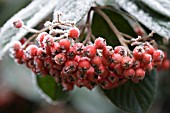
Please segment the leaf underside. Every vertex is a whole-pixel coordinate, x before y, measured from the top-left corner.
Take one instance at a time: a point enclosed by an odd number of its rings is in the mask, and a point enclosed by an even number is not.
[[[161,0],[150,0],[152,1],[144,0],[116,0],[116,2],[119,6],[132,15],[141,23],[147,27],[151,30],[155,31],[157,33],[163,37],[168,38],[170,38],[170,14],[169,10],[170,6],[170,2],[169,1]]]
[[[156,72],[154,69],[150,74],[145,76],[144,80],[139,83],[136,84],[130,81],[127,83],[123,85],[113,89],[109,90],[103,90],[104,94],[108,97],[111,102],[120,109],[126,111],[124,112],[137,113],[146,113],[151,105],[155,95],[155,93],[157,86],[157,77]]]

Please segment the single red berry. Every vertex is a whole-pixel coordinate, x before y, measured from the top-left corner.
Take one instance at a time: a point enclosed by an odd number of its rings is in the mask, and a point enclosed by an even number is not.
[[[122,62],[121,60],[121,64],[124,69],[128,69],[132,67],[133,66],[133,62],[132,58],[131,58],[127,56],[128,57],[123,57]]]
[[[52,55],[55,55],[61,52],[61,49],[59,43],[54,43],[53,46],[50,46],[50,50]]]
[[[37,57],[41,59],[44,59],[47,55],[43,49],[42,48],[38,48],[37,51]]]
[[[86,71],[82,71],[78,70],[76,74],[77,74],[77,78],[80,79],[86,79],[87,78]]]
[[[16,51],[14,57],[18,59],[22,59],[24,54],[24,52],[21,48],[20,50]]]
[[[16,28],[21,28],[23,25],[23,21],[21,19],[17,18],[18,19],[13,20],[13,26]]]
[[[144,48],[145,52],[151,55],[153,55],[153,54],[155,50],[153,46],[149,44],[145,45]]]
[[[53,46],[54,44],[54,39],[51,35],[47,34],[44,38],[42,43],[43,43],[44,46]]]
[[[12,45],[12,49],[15,51],[17,51],[21,49],[21,42],[17,41],[14,41]]]
[[[44,59],[44,67],[47,68],[52,68],[54,64],[54,63],[51,58],[52,57],[46,57],[48,58]]]
[[[167,70],[170,68],[170,60],[167,59],[163,61],[162,64],[162,69]]]
[[[150,63],[144,66],[144,70],[147,72],[151,72],[153,70],[153,66],[152,63]]]
[[[164,56],[164,52],[161,50],[155,50],[153,54],[153,59],[155,62],[159,62],[163,60],[165,55]]]
[[[124,70],[121,64],[119,63],[115,65],[114,68],[114,72],[118,74],[119,75],[123,75],[123,72]]]
[[[112,60],[114,64],[120,63],[122,59],[122,56],[119,54],[113,54],[112,56]]]
[[[115,63],[111,63],[109,66],[109,68],[111,71],[115,71],[114,70]]]
[[[60,47],[63,51],[64,50],[68,51],[70,47],[70,41],[67,39],[62,39],[59,41]]]
[[[80,58],[82,59],[78,62],[78,69],[81,71],[85,71],[85,72],[90,68],[90,64],[89,60],[85,59]]]
[[[112,63],[110,59],[108,57],[108,59],[104,57],[100,58],[102,59],[102,63],[104,66],[108,66]]]
[[[102,50],[102,54],[105,58],[110,59],[112,55],[114,52],[113,48],[110,46],[105,46],[107,47]]]
[[[102,58],[100,56],[96,56],[92,58],[90,62],[93,67],[96,67],[101,65],[102,63]]]
[[[108,80],[112,83],[116,82],[117,80],[118,82],[118,77],[116,76],[119,76],[115,73],[111,71],[110,72],[108,76]]]
[[[84,51],[85,48],[83,43],[77,43],[72,47],[75,49],[76,53],[76,55],[81,55],[85,52]]]
[[[98,67],[95,67],[95,74],[99,75],[99,76],[103,75],[106,69],[105,68],[103,65],[99,65]]]
[[[113,88],[113,85],[108,79],[104,78],[106,79],[102,79],[99,81],[99,85],[104,89],[109,89]]]
[[[76,50],[72,47],[70,47],[66,54],[66,57],[69,59],[74,59],[76,55]]]
[[[97,82],[98,78],[98,75],[96,75],[93,67],[91,66],[89,70],[87,71],[86,76],[87,74],[87,79],[91,81],[92,82]]]
[[[69,39],[70,38],[74,38],[75,39],[79,37],[79,32],[80,32],[78,28],[77,27],[73,27],[69,29],[68,34]]]
[[[60,53],[61,54],[57,54],[54,58],[54,62],[55,60],[56,64],[61,65],[65,63],[66,61],[66,56],[64,54]]]
[[[44,47],[43,41],[45,36],[49,34],[47,32],[43,32],[39,34],[36,39],[38,43],[40,46],[40,47]]]
[[[84,56],[91,58],[92,58],[96,55],[97,51],[95,47],[91,45],[89,45],[85,47],[84,52]]]
[[[125,47],[123,46],[116,46],[114,49],[114,53],[120,54],[122,56],[127,56],[127,51]]]
[[[140,68],[139,68],[135,70],[135,78],[137,78],[139,80],[143,80],[145,76],[145,72],[144,69]]]
[[[134,69],[138,69],[140,66],[140,61],[136,60],[137,59],[132,58],[133,60],[131,61],[133,61],[132,65],[133,63],[132,68]]]
[[[127,79],[131,79],[135,74],[135,73],[134,69],[131,68],[129,69],[124,70],[124,75]]]
[[[44,67],[44,65],[43,60],[42,60],[38,58],[34,58],[34,65],[37,67]]]
[[[144,64],[149,64],[152,60],[152,56],[149,54],[145,53],[143,56],[142,61]]]
[[[37,55],[37,53],[38,47],[35,45],[30,45],[26,48],[25,52],[26,56],[30,58],[32,58]]]
[[[109,69],[106,67],[105,66],[104,73],[100,75],[102,78],[107,78],[109,74]]]
[[[82,57],[78,55],[77,54],[74,58],[74,61],[79,62],[80,61]]]
[[[133,51],[133,55],[136,60],[141,60],[142,59],[145,52],[145,49],[144,51],[143,46],[136,46]]]
[[[106,48],[106,40],[100,37],[95,40],[94,45],[96,49],[102,49]]]
[[[70,71],[68,72],[73,72],[77,70],[77,67],[78,63],[76,61],[72,60],[67,60],[65,64],[65,67],[69,67],[67,69]]]

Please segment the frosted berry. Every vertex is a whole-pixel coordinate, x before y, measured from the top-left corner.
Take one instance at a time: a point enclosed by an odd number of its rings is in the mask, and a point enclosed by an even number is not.
[[[112,58],[113,63],[117,64],[115,63],[120,63],[122,59],[122,56],[119,54],[114,54],[113,53]]]
[[[76,55],[81,55],[85,52],[84,51],[85,48],[83,43],[77,43],[72,47],[75,49],[76,53]]]
[[[94,45],[96,49],[102,49],[106,48],[106,40],[100,37],[96,39]]]
[[[80,32],[78,28],[76,27],[72,27],[74,28],[70,28],[68,32],[68,37],[71,38],[75,38],[75,39],[79,37],[79,32]]]
[[[163,51],[159,50],[155,50],[153,54],[153,60],[156,62],[162,61],[163,60],[165,55],[164,55]]]
[[[141,68],[139,68],[135,70],[135,78],[137,78],[139,80],[143,80],[143,79],[145,76],[145,71]]]
[[[152,60],[152,56],[151,55],[146,53],[146,54],[143,55],[142,62],[145,64],[149,64]]]
[[[38,47],[35,45],[30,45],[26,48],[25,52],[26,56],[30,58],[32,58],[37,55],[37,53]]]
[[[145,49],[144,51],[143,46],[136,46],[133,51],[133,55],[136,60],[141,60],[145,52]]]
[[[86,71],[90,68],[90,64],[89,60],[85,59],[81,59],[78,63],[78,69],[81,71]]]
[[[91,61],[90,61],[92,66],[95,67],[100,66],[102,63],[102,58],[100,56],[96,56],[92,58]]]
[[[54,44],[54,40],[52,36],[48,34],[48,35],[45,36],[42,43],[43,43],[44,46],[53,46]]]
[[[21,28],[23,25],[23,21],[20,19],[16,19],[12,22],[14,23],[12,23],[15,28]]]
[[[134,69],[131,68],[129,69],[124,70],[124,75],[127,79],[131,79],[135,74],[135,73]]]
[[[114,49],[114,53],[117,53],[121,55],[122,56],[127,56],[127,51],[125,47],[123,46],[116,46]]]
[[[66,56],[64,54],[60,53],[61,54],[57,54],[54,58],[54,62],[55,60],[56,64],[61,65],[65,63],[66,61]]]
[[[111,57],[114,52],[113,48],[110,46],[105,46],[107,47],[102,50],[102,55],[106,58],[108,59],[111,58]]]
[[[90,45],[86,46],[86,48],[84,50],[84,55],[87,57],[92,58],[96,55],[97,51],[95,47],[91,45]]]
[[[121,60],[121,64],[124,69],[128,69],[132,67],[133,63],[133,62],[132,58],[128,57],[123,57],[122,62]]]
[[[45,36],[49,33],[46,32],[43,32],[39,34],[36,39],[38,43],[41,47],[44,47],[43,41]]]
[[[21,42],[17,41],[15,41],[14,43],[13,41],[12,48],[14,51],[17,51],[21,49]]]
[[[63,51],[64,50],[68,51],[70,47],[70,41],[67,39],[62,39],[59,41],[60,47]]]

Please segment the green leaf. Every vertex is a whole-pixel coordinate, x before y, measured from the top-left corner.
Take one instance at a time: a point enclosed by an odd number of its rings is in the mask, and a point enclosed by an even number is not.
[[[56,84],[56,83],[53,77],[49,76],[42,76],[44,77],[37,75],[36,76],[36,81],[35,81],[40,94],[44,97],[45,97],[46,100],[50,102],[53,101],[58,101],[65,100],[68,95],[67,96],[67,92],[63,91],[63,89],[61,85]]]
[[[154,0],[150,1],[146,0],[116,0],[116,2],[119,6],[132,15],[141,23],[147,27],[151,30],[155,31],[155,32],[164,37],[169,38],[170,38],[170,31],[169,33],[170,27],[170,23],[169,25],[170,18],[170,14],[169,10],[170,6],[170,1],[162,0]]]
[[[99,14],[95,13],[94,13],[92,21],[92,32],[95,36],[96,37],[102,37],[106,39],[108,45],[115,46],[119,45],[120,44],[117,38],[107,23]],[[117,10],[116,9],[108,8],[107,9],[103,9],[104,13],[110,18],[113,23],[118,29],[121,32],[131,35],[132,37],[136,37],[136,35],[132,28],[128,22],[128,21],[123,17],[127,15],[124,15]]]
[[[155,95],[155,92],[157,88],[157,80],[158,80],[156,71],[154,69],[151,73],[151,74],[145,76],[144,80],[137,84],[130,81],[127,83],[123,85],[113,89],[109,90],[103,90],[104,94],[109,98],[111,102],[119,108],[127,112],[134,113],[146,113],[151,105]]]

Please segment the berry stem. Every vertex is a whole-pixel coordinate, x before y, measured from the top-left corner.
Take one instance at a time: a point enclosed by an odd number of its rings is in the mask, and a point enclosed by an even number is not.
[[[122,46],[123,45],[127,50],[129,55],[131,56],[132,55],[130,49],[128,47],[127,43],[124,42],[126,42],[124,38],[117,28],[116,27],[112,22],[108,16],[101,10],[96,7],[94,7],[94,11],[95,11],[103,17],[106,22],[107,22],[111,29],[115,34],[118,38],[118,39]]]

